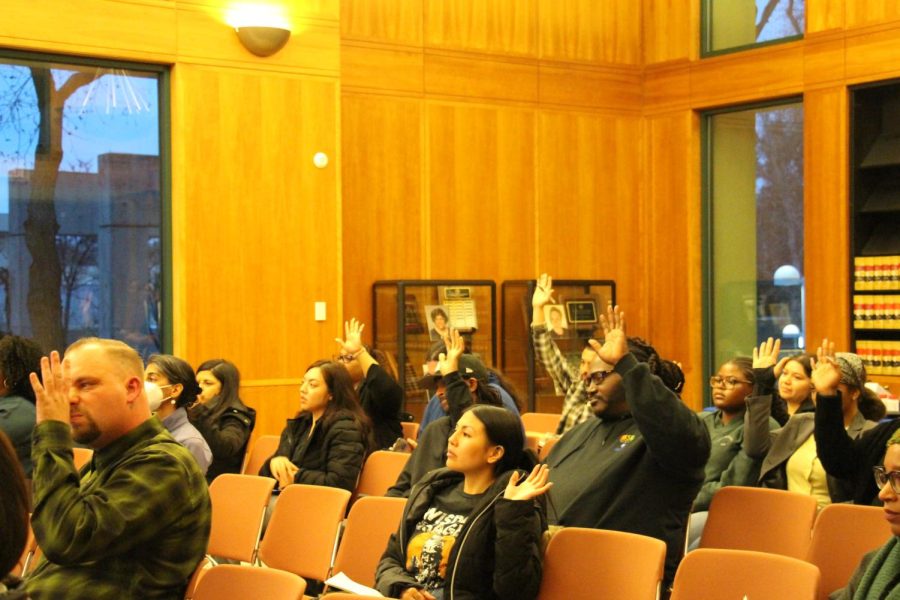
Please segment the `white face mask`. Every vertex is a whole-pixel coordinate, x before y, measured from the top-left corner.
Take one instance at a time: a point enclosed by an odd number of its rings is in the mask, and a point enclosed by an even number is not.
[[[164,395],[160,386],[153,382],[145,381],[144,384],[146,396],[147,394],[149,408],[151,412],[156,412],[164,399]]]

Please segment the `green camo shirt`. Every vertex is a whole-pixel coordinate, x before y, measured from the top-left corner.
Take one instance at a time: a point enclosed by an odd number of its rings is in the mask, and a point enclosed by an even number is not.
[[[34,429],[32,451],[35,498],[32,525],[44,557],[25,584],[31,599],[181,599],[188,579],[206,551],[210,531],[211,507],[206,480],[188,450],[173,440],[158,421],[152,418],[96,453],[79,475],[74,466],[69,425],[56,421],[45,421]]]

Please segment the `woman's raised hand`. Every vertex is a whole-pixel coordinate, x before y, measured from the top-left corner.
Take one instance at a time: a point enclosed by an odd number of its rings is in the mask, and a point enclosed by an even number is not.
[[[811,382],[817,393],[828,396],[834,395],[840,382],[841,376],[841,370],[835,359],[834,350],[834,342],[830,342],[826,337],[817,349],[817,358],[811,360],[812,366]]]
[[[544,494],[552,486],[552,482],[548,482],[549,474],[549,467],[545,464],[540,464],[535,466],[529,475],[520,483],[520,476],[518,472],[514,471],[511,476],[503,497],[509,500],[528,500]]]

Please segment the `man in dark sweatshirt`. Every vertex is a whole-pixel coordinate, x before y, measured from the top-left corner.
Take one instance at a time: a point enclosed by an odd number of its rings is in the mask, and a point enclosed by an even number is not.
[[[627,338],[624,331],[624,313],[609,306],[606,316],[601,318],[605,339],[602,345],[592,339],[591,344],[598,355],[589,368],[587,397],[596,418],[582,423],[567,432],[554,447],[547,459],[553,484],[549,494],[548,515],[552,524],[616,530],[655,537],[667,543],[664,590],[670,586],[683,553],[686,524],[691,507],[704,479],[704,468],[710,453],[710,438],[701,421],[664,382],[667,361],[662,361],[653,348],[638,338]]]

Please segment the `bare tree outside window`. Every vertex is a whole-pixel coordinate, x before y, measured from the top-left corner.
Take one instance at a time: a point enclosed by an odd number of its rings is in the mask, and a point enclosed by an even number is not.
[[[161,212],[159,154],[159,71],[62,63],[12,55],[0,59],[0,224],[0,260],[7,276],[0,280],[8,311],[5,326],[9,331],[36,339],[46,349],[61,349],[81,335],[98,335],[123,339],[146,353],[160,349],[158,331],[149,329],[143,308],[143,290],[153,282],[153,270],[160,270],[160,253],[146,252],[151,237],[159,241]]]
[[[805,0],[704,0],[703,9],[704,52],[714,52],[731,49],[743,48],[761,43],[792,39],[805,34]]]

